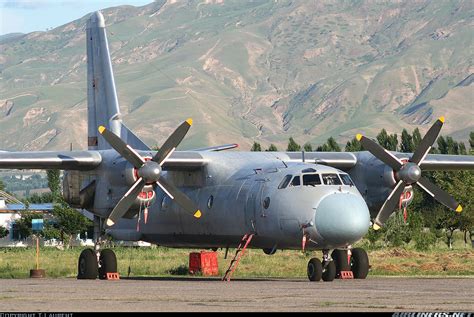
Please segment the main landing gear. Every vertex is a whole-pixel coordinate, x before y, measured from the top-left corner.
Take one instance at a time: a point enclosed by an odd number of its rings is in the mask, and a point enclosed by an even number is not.
[[[117,262],[115,254],[111,249],[105,249],[99,252],[99,259],[97,259],[97,255],[95,250],[89,248],[82,251],[79,258],[78,265],[78,272],[77,279],[96,279],[97,277],[100,279],[107,279],[107,273],[117,273]]]
[[[106,249],[100,250],[100,246],[102,242],[100,230],[94,230],[95,249],[88,248],[82,251],[79,257],[78,264],[78,272],[77,279],[96,279],[97,277],[100,279],[107,279],[107,273],[117,273],[117,261],[115,253],[110,249]],[[100,228],[100,219],[94,219],[94,226]]]
[[[348,255],[348,250],[335,249],[329,256],[329,250],[323,250],[323,262],[316,258],[312,258],[308,263],[307,270],[308,277],[310,281],[318,281],[322,280],[327,282],[332,281],[336,278],[341,278],[341,272],[346,271],[352,271],[353,277],[357,279],[364,279],[367,277],[369,268],[369,262],[367,254],[365,250],[361,248],[357,248],[350,250],[350,258]]]

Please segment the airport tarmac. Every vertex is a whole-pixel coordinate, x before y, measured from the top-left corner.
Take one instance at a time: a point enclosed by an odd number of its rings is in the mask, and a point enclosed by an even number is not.
[[[122,279],[118,281],[84,280],[77,280],[73,278],[51,279],[0,279],[0,312],[23,311],[31,311],[44,312],[48,311],[67,312],[100,311],[284,311],[474,311],[474,278],[421,278],[375,277],[364,280],[336,280],[332,282],[311,282],[304,280],[266,279],[222,281],[216,279],[176,278],[150,278]]]

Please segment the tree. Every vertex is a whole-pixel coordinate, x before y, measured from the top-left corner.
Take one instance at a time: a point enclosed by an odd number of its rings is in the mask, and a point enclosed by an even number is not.
[[[470,134],[469,144],[470,143],[471,154],[474,154],[474,131],[471,131]]]
[[[341,149],[338,144],[333,137],[331,137],[327,139],[326,143],[321,146],[317,146],[319,147],[315,150],[317,151],[328,152],[340,152],[341,150]]]
[[[5,186],[2,180],[0,180],[0,190],[4,191],[5,187]]]
[[[61,240],[69,247],[73,236],[78,234],[88,229],[86,228],[91,225],[91,221],[81,214],[76,210],[70,207],[63,200],[62,202],[55,204],[53,210],[53,215],[56,221],[55,227],[59,230],[61,236]]]
[[[415,149],[418,148],[419,145],[422,139],[421,134],[418,128],[417,128],[413,131],[412,136],[413,145]]]
[[[406,129],[403,129],[401,136],[401,138],[400,151],[406,153],[410,153],[414,152],[414,149],[413,138],[408,132]]]
[[[0,238],[4,238],[4,237],[8,236],[9,232],[10,231],[5,228],[6,227],[0,226]]]
[[[26,208],[24,211],[20,212],[20,219],[16,220],[15,224],[17,228],[21,239],[25,239],[29,237],[33,234],[32,227],[32,220],[35,219],[42,219],[43,215],[42,214],[34,213],[29,210]]]
[[[348,152],[352,152],[363,151],[363,148],[360,141],[359,141],[354,137],[351,141],[347,141],[345,148],[345,151]]]
[[[312,152],[313,150],[313,149],[311,144],[307,142],[308,143],[305,143],[303,147],[304,151],[308,152]]]
[[[266,151],[273,152],[274,152],[278,151],[277,147],[272,143]]]
[[[389,135],[385,129],[382,129],[380,133],[377,136],[377,140],[380,145],[386,149],[392,151],[397,151],[398,142],[398,138],[396,134]]]
[[[254,142],[252,146],[251,151],[262,151],[261,149],[261,145],[259,143],[255,142]]]
[[[60,178],[60,174],[59,170],[48,170],[47,173],[48,182],[48,186],[50,189],[53,196],[53,200],[54,202],[59,201],[61,197],[61,193],[60,186],[61,185]]]
[[[291,137],[290,136],[289,141],[287,148],[287,151],[290,152],[301,151],[301,146],[295,142],[293,138]]]

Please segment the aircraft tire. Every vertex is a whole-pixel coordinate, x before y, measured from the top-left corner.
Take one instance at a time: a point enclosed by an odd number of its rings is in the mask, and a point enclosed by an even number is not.
[[[95,252],[91,249],[86,249],[81,252],[78,263],[78,272],[77,279],[96,279],[98,275],[98,267],[97,258]]]
[[[334,280],[336,276],[336,266],[334,262],[335,261],[329,261],[326,266],[324,269],[323,267],[322,277],[323,281],[328,282],[330,282]],[[324,267],[324,263],[323,266]]]
[[[347,250],[336,249],[332,252],[331,256],[335,264],[336,268],[336,278],[340,277],[341,273],[341,271],[351,271],[350,266],[348,262],[347,255]]]
[[[353,273],[354,278],[357,279],[364,279],[367,277],[369,268],[369,261],[368,256],[365,250],[361,248],[356,248],[352,250],[351,263],[351,269]]]
[[[315,258],[313,258],[308,262],[307,271],[308,277],[310,281],[320,281],[322,276],[322,265],[319,259]]]
[[[99,259],[100,264],[99,271],[99,278],[102,279],[106,279],[107,277],[107,273],[116,273],[117,271],[117,262],[115,253],[110,249],[105,249],[101,251]]]

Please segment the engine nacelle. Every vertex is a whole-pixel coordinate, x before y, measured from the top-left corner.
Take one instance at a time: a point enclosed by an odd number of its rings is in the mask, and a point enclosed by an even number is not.
[[[95,194],[96,186],[96,174],[80,171],[71,170],[64,172],[63,181],[63,197],[66,202],[72,207],[77,208],[82,208],[87,209],[93,206]]]

